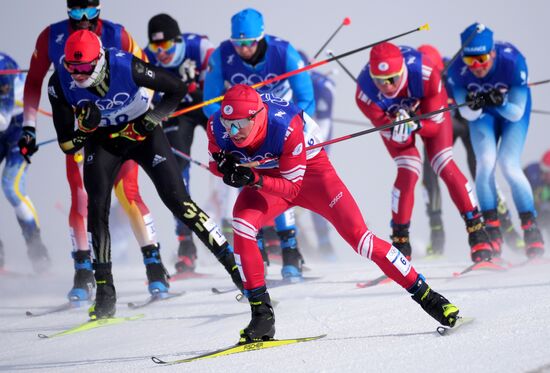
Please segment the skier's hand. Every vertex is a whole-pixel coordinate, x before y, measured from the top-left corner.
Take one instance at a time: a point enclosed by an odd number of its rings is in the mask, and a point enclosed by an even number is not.
[[[420,128],[420,126],[417,122],[413,121],[407,121],[409,122],[402,123],[392,128],[392,141],[402,144],[407,142],[411,136],[412,133]],[[399,109],[394,120],[399,121],[406,120],[410,118],[410,114],[404,109]]]
[[[34,127],[30,126],[24,126],[23,131],[18,142],[19,149],[20,153],[30,165],[30,157],[38,150],[38,146],[36,144],[36,131]]]
[[[218,171],[224,175],[228,175],[236,170],[237,166],[240,162],[239,158],[231,153],[224,150],[212,154],[213,159],[216,161]]]
[[[486,98],[484,94],[480,92],[469,91],[466,97],[466,102],[467,104],[470,109],[476,111],[483,108],[487,105]]]
[[[487,104],[487,106],[500,106],[504,105],[506,99],[506,95],[505,92],[504,92],[499,89],[494,88],[489,91],[484,93],[484,98]]]
[[[78,125],[79,130],[85,133],[90,133],[95,131],[99,125],[101,121],[101,112],[99,108],[94,103],[90,101],[86,101],[83,105],[76,107],[75,113]]]
[[[254,172],[252,168],[240,166],[235,166],[234,170],[225,174],[223,178],[224,183],[230,186],[237,188],[241,188],[248,185],[251,186],[255,184],[260,180],[260,176]]]
[[[188,57],[179,67],[179,72],[181,76],[181,80],[184,82],[189,83],[195,80],[196,74],[197,76],[196,66],[196,62]]]

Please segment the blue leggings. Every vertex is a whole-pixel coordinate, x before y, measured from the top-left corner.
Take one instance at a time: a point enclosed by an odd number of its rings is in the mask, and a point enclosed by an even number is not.
[[[521,167],[521,157],[529,125],[530,107],[527,107],[524,115],[518,122],[511,122],[497,115],[485,114],[469,124],[471,140],[477,163],[476,178],[475,183],[480,205],[482,211],[493,210],[497,208],[497,191],[495,181],[495,173],[497,161],[506,180],[510,186],[516,208],[519,213],[531,212],[535,213],[532,189]]]

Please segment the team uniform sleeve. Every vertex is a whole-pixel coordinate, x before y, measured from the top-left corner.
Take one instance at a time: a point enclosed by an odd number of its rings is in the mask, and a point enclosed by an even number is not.
[[[132,73],[134,81],[138,86],[147,88],[164,93],[159,101],[152,110],[148,112],[148,116],[155,121],[161,122],[163,118],[167,117],[170,113],[174,111],[187,92],[187,86],[179,79],[169,72],[162,68],[153,66],[135,57],[132,62]]]
[[[461,105],[465,103],[467,99],[468,92],[463,84],[457,69],[455,63],[451,67],[448,72],[447,81],[447,87],[450,91],[449,94],[454,100],[457,105]],[[463,106],[458,109],[461,116],[466,120],[470,122],[477,120],[481,116],[483,109],[473,110],[467,106]]]
[[[390,121],[385,112],[377,105],[369,99],[367,95],[363,92],[359,86],[357,86],[356,95],[356,103],[358,107],[365,116],[372,122],[375,127],[378,127],[390,123]]]
[[[509,91],[508,90],[506,100],[503,106],[496,107],[496,111],[503,117],[511,122],[519,121],[523,116],[525,112],[529,95],[529,88],[527,84],[528,76],[528,70],[524,57],[518,57],[516,60],[516,64]]]
[[[40,34],[36,42],[36,45],[30,61],[30,66],[24,88],[24,126],[30,126],[35,127],[36,123],[37,113],[40,101],[42,84],[51,63],[49,55],[49,49],[48,44],[50,28],[46,27]]]
[[[289,78],[289,82],[291,86],[293,93],[292,101],[296,104],[309,115],[313,117],[315,110],[315,100],[312,80],[309,72],[302,72]],[[289,72],[304,67],[305,63],[299,54],[293,46],[289,44],[288,47],[286,57],[286,71]]]
[[[430,61],[430,66],[423,66],[424,97],[421,100],[419,108],[421,113],[423,114],[443,109],[448,106],[448,98],[447,93],[440,76],[439,72]],[[422,136],[430,137],[434,135],[440,130],[440,126],[447,120],[450,120],[450,116],[446,113],[440,113],[420,121],[422,128],[417,132]]]
[[[204,89],[203,96],[205,102],[213,98],[223,95],[224,91],[224,84],[222,70],[221,52],[219,48],[214,51],[209,59],[204,85]],[[215,103],[203,107],[203,111],[206,116],[209,117],[222,107],[220,103]]]
[[[204,81],[206,76],[206,72],[208,67],[208,63],[211,56],[215,49],[213,43],[205,36],[201,38],[200,47],[200,58],[201,64],[197,67],[200,73],[199,76],[199,81],[202,89],[204,89]]]
[[[282,153],[279,159],[279,168],[280,176],[271,176],[263,174],[261,170],[256,171],[263,176],[263,185],[262,190],[267,193],[287,199],[292,200],[297,196],[301,189],[303,177],[306,171],[307,163],[303,130],[303,121],[300,115],[296,115],[289,126],[289,134],[284,143]]]
[[[121,33],[121,49],[132,54],[136,57],[146,62],[149,62],[148,57],[135,40],[127,31],[124,27]]]
[[[209,159],[209,163],[208,165],[211,172],[215,175],[219,177],[223,177],[223,174],[219,172],[217,168],[217,164],[213,158],[212,154],[216,153],[221,151],[221,149],[218,145],[215,139],[213,132],[213,117],[210,117],[207,124],[208,151]]]

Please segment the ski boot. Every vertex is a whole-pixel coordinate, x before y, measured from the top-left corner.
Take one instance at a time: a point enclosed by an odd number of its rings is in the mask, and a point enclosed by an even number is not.
[[[233,282],[237,288],[241,291],[243,291],[243,285],[239,270],[235,260],[232,248],[230,246],[218,257],[218,261],[223,265],[226,270],[230,275]]]
[[[196,266],[195,262],[197,257],[196,253],[197,253],[196,247],[190,235],[179,242],[178,253],[178,260],[175,265],[176,273],[190,272],[194,272]]]
[[[524,231],[524,239],[526,247],[526,254],[529,259],[540,257],[544,254],[544,243],[542,235],[537,225],[535,215],[530,212],[525,213],[520,213],[520,217],[523,231]]]
[[[40,235],[37,230],[27,241],[27,253],[32,265],[35,272],[41,274],[39,273],[44,273],[51,267],[51,263],[47,248],[46,248],[41,239]]]
[[[432,256],[438,256],[443,255],[445,242],[445,233],[443,227],[441,216],[440,210],[438,213],[430,213],[430,243],[427,248],[427,255]]]
[[[109,318],[114,316],[116,311],[116,291],[113,283],[113,279],[111,270],[112,264],[110,263],[94,263],[96,285],[97,285],[95,301],[89,309],[89,315],[91,320],[104,319]]]
[[[159,249],[159,244],[151,244],[141,248],[143,256],[143,260],[146,267],[146,273],[148,280],[148,289],[151,295],[161,297],[165,296],[168,292],[169,285],[167,280],[168,278],[168,274],[161,260]]]
[[[491,243],[492,249],[492,258],[500,258],[502,253],[502,249],[503,239],[500,228],[500,221],[496,210],[488,210],[483,212],[483,215],[485,223],[485,229],[489,237]]]
[[[76,251],[72,253],[74,264],[75,272],[73,284],[73,288],[69,292],[67,296],[70,302],[74,302],[79,305],[79,302],[91,301],[93,289],[95,286],[95,282],[91,259],[91,252],[87,250],[85,251]]]
[[[297,248],[293,249],[289,248],[290,249],[283,249],[282,252],[283,265],[281,271],[282,278],[291,282],[298,282],[303,281],[302,271],[304,262],[303,258]]]
[[[491,261],[492,255],[492,247],[490,242],[490,238],[485,229],[484,223],[479,212],[476,208],[474,211],[464,214],[463,217],[465,221],[468,234],[468,240],[471,251],[471,258],[473,262]]]
[[[248,297],[251,308],[251,320],[247,327],[240,331],[240,337],[239,344],[254,342],[259,341],[264,341],[273,339],[275,332],[275,318],[273,309],[269,295],[265,286],[249,291],[245,289],[245,295]]]
[[[391,225],[393,232],[391,236],[392,245],[398,249],[409,261],[411,260],[412,250],[410,243],[409,234],[409,228],[410,224],[395,224],[392,220]]]
[[[424,278],[420,273],[415,284],[407,290],[412,294],[412,299],[416,301],[422,308],[425,311],[442,325],[452,327],[455,325],[459,311],[457,307],[451,303],[444,297],[438,293],[432,290],[426,282]]]

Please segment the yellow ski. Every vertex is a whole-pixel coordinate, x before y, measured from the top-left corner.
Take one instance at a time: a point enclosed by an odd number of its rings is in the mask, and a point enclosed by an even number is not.
[[[38,337],[43,339],[50,338],[72,334],[93,329],[106,326],[119,324],[128,321],[132,321],[143,318],[146,315],[142,314],[128,317],[115,317],[111,318],[94,320],[90,320],[84,323],[72,328],[51,335],[39,334],[38,333]]]

